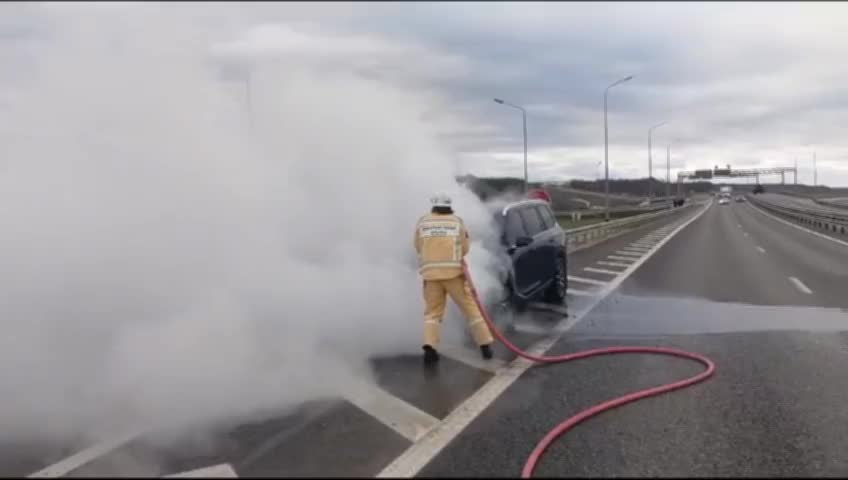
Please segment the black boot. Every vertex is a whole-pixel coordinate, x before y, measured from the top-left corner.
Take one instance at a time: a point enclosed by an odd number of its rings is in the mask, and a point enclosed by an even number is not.
[[[436,350],[432,346],[428,345],[424,345],[422,348],[424,351],[424,357],[423,357],[425,365],[433,365],[438,362],[439,356]]]
[[[483,358],[488,360],[493,358],[493,354],[490,347],[490,343],[486,345],[481,345],[480,348],[481,354]]]

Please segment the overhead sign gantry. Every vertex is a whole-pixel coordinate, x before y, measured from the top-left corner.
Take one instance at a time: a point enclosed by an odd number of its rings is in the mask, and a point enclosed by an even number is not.
[[[729,164],[723,169],[716,165],[713,169],[686,171],[681,171],[677,173],[678,183],[678,195],[680,195],[683,179],[710,180],[717,177],[724,178],[755,177],[758,185],[760,175],[775,175],[779,174],[781,177],[781,184],[785,184],[785,174],[790,172],[794,174],[793,182],[797,185],[797,168],[793,167],[777,167],[765,168],[743,169],[732,169]]]

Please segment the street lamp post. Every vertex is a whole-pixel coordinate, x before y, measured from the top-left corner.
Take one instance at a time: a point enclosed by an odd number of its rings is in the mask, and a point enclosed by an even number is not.
[[[816,153],[817,152],[813,151],[813,162],[814,178],[813,187],[817,186],[817,176],[816,157]]]
[[[796,155],[795,159],[793,175],[794,175],[794,180],[793,182],[796,186],[797,184],[797,157]]]
[[[652,173],[652,138],[651,140],[653,130],[662,126],[668,122],[664,121],[660,123],[649,128],[648,144],[649,156],[649,161],[648,194],[648,201],[650,202],[651,197],[653,196]]]
[[[667,201],[670,196],[670,145],[667,145],[667,165],[666,188],[666,199]]]
[[[609,221],[610,217],[609,208],[609,192],[608,157],[608,125],[607,116],[608,92],[611,88],[627,81],[631,80],[634,76],[630,75],[617,81],[607,87],[604,92],[604,127],[605,155],[604,159],[605,165],[605,221]]]
[[[524,155],[524,192],[526,195],[528,188],[528,178],[527,155],[527,135],[526,114],[526,110],[522,107],[505,101],[501,99],[496,98],[493,100],[497,103],[515,108],[522,112],[523,126]]]

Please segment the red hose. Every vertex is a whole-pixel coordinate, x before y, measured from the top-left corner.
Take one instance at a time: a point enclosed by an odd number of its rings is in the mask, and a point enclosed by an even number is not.
[[[472,296],[494,336],[516,355],[538,363],[560,363],[595,356],[625,353],[645,353],[666,355],[690,359],[701,363],[707,367],[704,371],[693,377],[675,382],[631,393],[602,403],[582,411],[563,422],[547,434],[536,446],[526,461],[522,473],[522,478],[530,478],[544,452],[555,440],[573,427],[585,420],[600,413],[637,400],[682,388],[701,382],[712,376],[717,368],[711,360],[699,354],[676,349],[659,347],[625,346],[601,348],[557,356],[537,356],[526,353],[509,341],[497,328],[480,300],[467,266],[463,263],[464,274],[469,284]]]

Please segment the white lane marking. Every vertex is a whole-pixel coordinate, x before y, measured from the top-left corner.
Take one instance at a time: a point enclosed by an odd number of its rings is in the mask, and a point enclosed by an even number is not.
[[[762,253],[764,254],[766,253],[765,249],[764,249],[760,246],[755,247]]]
[[[506,361],[500,359],[494,358],[487,360],[482,358],[480,352],[464,347],[446,344],[443,344],[438,350],[440,354],[474,368],[490,372],[494,374],[500,368],[506,366]]]
[[[808,294],[812,294],[812,291],[796,277],[788,277],[791,282],[802,292]]]
[[[622,250],[617,250],[615,253],[618,255],[623,255],[627,256],[638,257],[642,256],[642,252],[639,253],[626,251]]]
[[[429,430],[439,423],[438,419],[397,397],[374,385],[364,382],[360,382],[345,391],[344,398],[382,423],[413,442],[425,435]]]
[[[534,363],[522,357],[518,357],[458,406],[438,425],[431,430],[420,440],[416,442],[376,475],[377,478],[412,478],[449,444],[455,438],[481,413],[485,410]],[[712,206],[711,201],[702,210],[680,225],[641,259],[627,268],[620,276],[616,277],[600,291],[599,295],[592,299],[569,319],[561,329],[557,329],[557,333],[537,343],[527,351],[532,355],[542,355],[557,343],[564,334],[581,320],[605,298],[616,289],[638,268],[662,247],[668,241],[687,226],[699,218]]]
[[[814,231],[780,218],[773,215],[749,203],[748,205],[756,211],[777,221],[798,229],[821,238],[846,246],[848,246],[848,242],[825,235],[819,232]]]
[[[636,241],[638,242],[633,242],[631,245],[635,247],[643,247],[649,249],[653,246],[655,242],[648,243],[646,242],[640,242]]]
[[[637,259],[632,257],[624,257],[620,256],[608,255],[607,258],[615,260],[624,261],[634,262],[638,260]]]
[[[622,271],[615,271],[606,269],[602,269],[591,267],[585,267],[583,270],[585,271],[599,273],[614,275],[618,275]]]
[[[27,478],[57,478],[65,475],[79,468],[100,456],[120,447],[143,433],[142,431],[136,431],[120,435],[92,446],[45,468],[29,475]]]
[[[594,296],[597,294],[592,292],[584,290],[576,289],[569,287],[567,290],[567,295],[582,296]]]
[[[608,282],[587,278],[574,276],[573,276],[570,275],[567,277],[569,281],[573,281],[590,284],[603,286],[607,285]]]
[[[629,264],[618,262],[598,261],[596,263],[601,265],[614,266],[621,267],[625,267],[625,268],[629,266]]]
[[[747,237],[750,235],[746,232],[743,232],[744,236]]]
[[[212,466],[179,473],[165,476],[162,478],[239,478],[232,466],[228,463],[221,464]]]
[[[649,250],[650,249],[645,249],[634,247],[622,247],[622,250],[634,253],[642,254]]]

